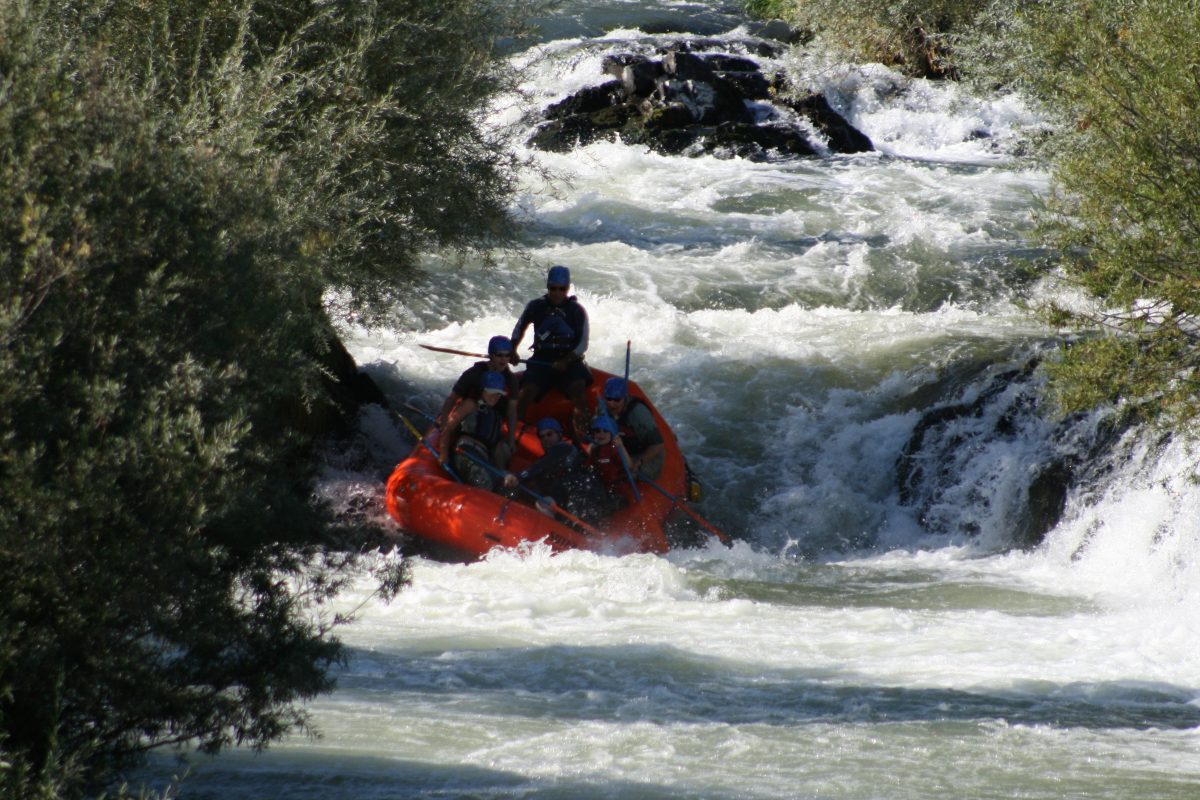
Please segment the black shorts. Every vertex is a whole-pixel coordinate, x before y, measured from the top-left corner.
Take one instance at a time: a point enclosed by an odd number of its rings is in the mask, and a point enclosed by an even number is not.
[[[568,385],[581,380],[584,386],[592,384],[593,380],[590,370],[582,360],[573,361],[562,371],[556,370],[551,363],[542,361],[535,355],[535,359],[526,362],[526,368],[522,382],[522,388],[530,384],[537,387],[536,399],[541,397],[549,388],[556,388],[566,394]]]

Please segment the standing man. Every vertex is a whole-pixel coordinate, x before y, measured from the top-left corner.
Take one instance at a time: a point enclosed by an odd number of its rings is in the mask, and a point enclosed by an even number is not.
[[[593,380],[584,360],[589,338],[589,327],[587,313],[574,296],[568,296],[570,274],[567,266],[555,265],[548,270],[545,295],[529,302],[518,320],[510,341],[514,350],[520,345],[528,326],[533,325],[533,356],[526,360],[526,369],[517,404],[517,416],[523,419],[529,404],[542,396],[548,388],[557,388],[567,396],[575,407],[574,425],[578,434],[586,433],[589,416],[586,405],[585,389]]]
[[[517,428],[517,411],[518,379],[510,368],[510,361],[515,349],[508,337],[498,335],[491,338],[487,346],[488,360],[476,362],[462,373],[446,398],[436,420],[438,426],[444,426],[451,412],[462,399],[469,399],[478,402],[482,399],[483,379],[487,372],[499,373],[504,377],[507,396],[503,403],[502,410],[507,422],[505,438],[510,454],[516,451],[515,439]]]

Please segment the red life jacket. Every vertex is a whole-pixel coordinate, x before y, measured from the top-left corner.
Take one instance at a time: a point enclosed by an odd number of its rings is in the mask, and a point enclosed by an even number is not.
[[[611,441],[607,444],[602,446],[593,445],[590,451],[587,462],[604,485],[611,489],[626,483],[626,477],[620,455],[616,443]]]

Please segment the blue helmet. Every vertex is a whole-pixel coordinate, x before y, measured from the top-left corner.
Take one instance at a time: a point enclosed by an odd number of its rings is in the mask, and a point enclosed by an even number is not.
[[[488,370],[484,374],[482,380],[482,389],[485,391],[494,391],[505,392],[507,388],[507,381],[505,376],[501,373]]]
[[[511,341],[507,336],[498,335],[493,337],[489,340],[487,351],[489,355],[510,354],[513,349]]]
[[[618,377],[611,377],[605,383],[603,389],[603,396],[607,399],[619,400],[629,396],[628,382],[624,378]]]
[[[569,286],[571,282],[569,269],[561,265],[555,265],[549,269],[546,280],[547,286]]]
[[[598,430],[605,431],[615,437],[618,433],[618,427],[615,421],[609,416],[599,416],[591,422],[591,430],[595,431]]]
[[[562,434],[563,430],[561,425],[558,420],[552,417],[546,417],[539,420],[536,425],[537,430],[539,433],[545,430],[552,430]]]

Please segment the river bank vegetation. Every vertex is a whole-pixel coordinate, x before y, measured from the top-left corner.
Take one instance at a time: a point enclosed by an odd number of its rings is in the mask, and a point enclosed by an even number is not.
[[[1,0],[0,10],[0,361],[0,746],[0,797],[74,797],[110,782],[117,770],[150,748],[187,741],[210,753],[231,744],[262,746],[307,722],[299,702],[331,687],[328,671],[343,655],[333,631],[343,620],[323,609],[355,567],[346,532],[311,497],[315,421],[327,411],[330,291],[361,316],[384,311],[409,286],[419,253],[437,250],[485,255],[513,238],[508,203],[518,162],[479,124],[480,111],[513,80],[493,47],[500,36],[517,36],[530,11],[519,4],[466,0],[386,0],[315,2],[188,0]],[[380,575],[382,592],[396,591],[404,575]]]
[[[747,5],[757,15],[784,18],[828,45],[859,59],[884,62],[915,76],[969,80],[988,91],[1018,90],[1041,103],[1058,128],[1040,154],[1051,166],[1054,188],[1041,214],[1041,236],[1060,256],[1046,269],[1092,302],[1050,305],[1043,310],[1051,323],[1083,332],[1048,363],[1051,395],[1063,412],[1083,410],[1101,403],[1118,403],[1136,416],[1180,428],[1200,417],[1200,324],[1200,132],[1194,122],[1200,114],[1200,3],[1191,0],[1163,3],[1139,0],[752,0]]]

